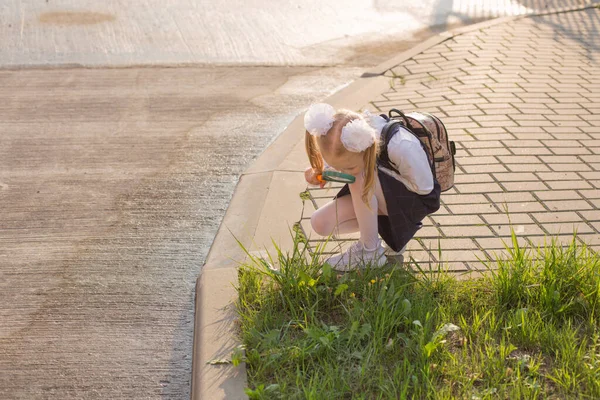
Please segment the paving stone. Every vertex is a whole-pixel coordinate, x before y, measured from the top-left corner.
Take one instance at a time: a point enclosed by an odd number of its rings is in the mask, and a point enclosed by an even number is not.
[[[451,239],[445,238],[439,239],[422,239],[421,241],[424,247],[435,254],[441,249],[442,251],[452,249],[478,249],[477,245],[472,239],[456,238]]]
[[[458,159],[459,164],[464,165],[471,165],[478,164],[485,165],[491,163],[496,163],[497,161],[494,157],[488,156],[483,156],[479,157],[472,157],[462,158]]]
[[[479,226],[441,226],[442,231],[446,237],[477,237],[494,236],[494,232],[490,230],[489,226],[481,225]]]
[[[558,172],[575,171],[582,172],[589,171],[592,169],[591,168],[585,164],[581,163],[576,164],[574,163],[572,164],[551,164],[549,165],[551,169]]]
[[[505,190],[497,183],[493,183],[487,182],[489,183],[471,184],[460,184],[460,192],[465,194],[476,193],[487,193],[502,192]]]
[[[483,93],[480,95],[485,98],[489,103],[496,104],[500,104],[509,103],[513,107],[521,112],[520,107],[524,103],[523,99],[509,93],[499,92],[501,93],[491,92]]]
[[[580,223],[548,223],[543,225],[544,229],[551,235],[568,234],[572,235],[574,232],[581,233],[591,233],[595,231],[585,223]]]
[[[434,214],[432,217],[433,221],[441,227],[447,226],[470,225],[485,225],[485,222],[479,216],[470,214],[471,215],[455,215],[439,216]]]
[[[491,200],[497,203],[512,202],[526,202],[533,201],[531,202],[537,201],[530,192],[504,192],[502,193],[489,193],[488,196]]]
[[[481,140],[488,140],[488,138],[494,140],[509,140],[515,138],[507,132],[507,130],[502,127],[489,127],[487,128],[472,128],[466,129],[469,133],[477,137]]]
[[[505,128],[509,131],[511,127],[515,127],[519,125],[515,122],[513,118],[512,120],[508,121],[486,120],[478,122],[480,126],[484,127],[500,127]]]
[[[471,183],[494,182],[494,178],[490,174],[480,173],[476,173],[472,174],[455,174],[455,183],[458,184]]]
[[[496,225],[526,224],[530,224],[537,223],[526,213],[513,213],[509,214],[505,213],[499,213],[497,214],[486,214],[481,216],[483,220],[491,226]]]
[[[587,148],[582,146],[580,147],[563,147],[565,148],[557,147],[552,147],[551,149],[554,154],[561,155],[587,155],[593,153]]]
[[[475,238],[476,242],[485,250],[503,250],[507,247],[512,248],[512,242],[510,238],[505,237],[499,238],[501,237],[496,237],[492,238]],[[521,236],[517,236],[517,241],[519,245],[523,246],[527,245],[527,240]]]
[[[486,172],[506,172],[508,171],[505,166],[504,166],[500,164],[490,164],[488,165],[467,165],[463,166],[463,168],[467,173]]]
[[[468,204],[485,203],[489,203],[489,200],[484,196],[480,194],[468,194],[470,195],[460,194],[454,195],[443,193],[441,197],[442,202],[447,205],[458,204]]]
[[[577,173],[573,172],[562,172],[560,173],[552,172],[550,173],[538,173],[537,175],[540,179],[545,181],[558,180],[566,181],[567,180],[576,180],[581,179],[579,175]]]
[[[538,181],[540,182],[503,182],[502,185],[509,191],[518,191],[533,190],[531,191],[540,190],[547,190],[550,188],[544,182]]]
[[[507,164],[507,169],[508,167],[511,172],[546,172],[551,170],[546,165],[542,164]]]
[[[540,158],[534,155],[514,156],[516,155],[501,155],[497,157],[502,163],[509,164],[516,164],[514,163],[523,164],[540,164]]]
[[[581,159],[576,156],[560,156],[556,155],[554,156],[540,156],[540,158],[544,163],[553,164],[564,164],[568,163],[581,164]]]
[[[584,180],[574,180],[568,181],[570,180],[560,181],[551,181],[547,180],[547,185],[554,189],[558,190],[571,189],[588,189],[593,187],[592,184]]]
[[[480,156],[493,155],[495,156],[512,154],[511,153],[508,148],[502,147],[498,147],[500,148],[486,148],[472,149],[468,150],[471,155],[476,156]]]
[[[545,93],[531,93],[523,91],[525,92],[518,93],[517,96],[519,98],[525,103],[530,102],[528,103],[541,104],[554,104],[559,102]]]
[[[542,104],[534,102],[525,102],[521,100],[523,99],[518,98],[522,102],[512,105],[524,114],[527,110],[527,113],[535,112],[535,110],[540,110],[539,113],[543,115],[547,113],[552,114],[553,112],[549,104]]]
[[[497,205],[503,212],[516,213],[524,212],[528,212],[545,211],[546,210],[542,204],[538,202],[508,202],[506,203],[502,203]]]
[[[535,224],[516,224],[512,225],[494,225],[490,227],[500,236],[504,236],[509,237],[513,231],[518,235],[525,236],[529,236],[544,235],[545,233],[543,229],[539,225]]]
[[[435,238],[440,237],[440,233],[438,229],[434,227],[428,226],[426,226],[419,230],[415,236],[415,237],[424,238],[429,238],[433,237]]]
[[[482,275],[489,270],[494,270],[498,268],[497,263],[493,260],[488,260],[484,262],[479,261],[475,262],[476,261],[465,262],[466,266],[472,271],[482,271],[476,273],[481,273]],[[469,276],[477,277],[477,275],[469,274]]]
[[[573,237],[572,233],[565,233],[566,234],[551,236],[536,236],[528,237],[528,240],[531,242],[532,246],[542,248],[551,246],[554,243],[558,245],[565,246],[570,246],[573,241]]]
[[[498,211],[494,204],[488,202],[487,203],[469,204],[460,204],[446,205],[453,214],[471,214],[475,213],[476,214],[497,213]]]
[[[559,200],[555,201],[544,201],[545,206],[552,211],[578,210],[584,210],[592,208],[592,207],[587,201],[583,200]]]
[[[493,173],[493,175],[497,181],[503,183],[503,182],[526,181],[536,181],[540,179],[533,173]]]
[[[497,140],[484,140],[486,141],[480,140],[482,141],[474,141],[467,143],[463,143],[464,147],[469,149],[482,148],[504,148],[504,146],[502,142]],[[539,160],[536,161],[539,162]]]
[[[506,144],[511,150],[515,155],[549,155],[553,153],[547,148],[545,147],[538,147],[534,148],[526,147],[511,147],[511,142],[506,141]]]
[[[593,222],[597,222],[600,221],[600,210],[594,209],[595,210],[583,211],[578,211],[578,215],[579,213],[585,220]]]
[[[582,198],[580,194],[575,191],[571,190],[553,190],[549,191],[538,191],[534,192],[535,196],[541,200],[577,200]]]
[[[503,141],[503,142],[506,146],[511,148],[522,147],[532,148],[535,147],[544,147],[544,144],[540,141],[539,140],[535,140],[527,139],[528,140],[523,140]]]
[[[599,146],[600,148],[600,143],[597,139],[591,140],[587,140],[587,138],[583,140],[579,140],[579,143],[585,147],[588,148],[595,153],[598,154],[597,149]],[[576,138],[570,138],[570,140],[576,140]]]
[[[544,132],[536,132],[532,131],[524,133],[519,133],[515,131],[516,126],[515,128],[511,128],[511,132],[516,139],[519,140],[548,140],[555,139],[552,135]],[[525,129],[532,129],[529,127],[525,127]]]
[[[591,247],[592,249],[598,253],[600,253],[600,235],[596,234],[580,234],[582,235],[578,235],[578,239],[583,243]]]
[[[561,123],[556,123],[552,121],[547,119],[545,120],[528,120],[523,118],[519,118],[518,115],[515,119],[519,126],[524,127],[536,127],[541,126],[546,127],[559,125]]]
[[[532,213],[531,216],[537,221],[543,224],[549,223],[566,222],[577,222],[582,220],[579,214],[573,211],[567,211],[565,212],[554,212],[550,213],[546,212],[542,213]]]
[[[464,249],[459,250],[443,250],[440,255],[435,256],[440,257],[439,261],[444,262],[469,261],[473,261],[486,260],[487,258],[486,254],[480,250]]]
[[[562,127],[580,128],[584,130],[592,125],[588,121],[578,118],[572,118],[572,116],[562,116],[556,115],[558,116],[553,116],[549,117],[549,118],[555,126]]]
[[[600,161],[600,155],[583,155],[579,157],[585,162],[592,163],[599,163]]]
[[[434,261],[436,261],[434,257],[431,253],[425,250],[408,250],[403,254],[406,261],[407,260],[413,260],[418,263],[423,268],[423,264]]]

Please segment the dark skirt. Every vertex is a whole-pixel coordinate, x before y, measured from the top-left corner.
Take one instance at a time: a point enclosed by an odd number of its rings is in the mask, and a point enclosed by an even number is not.
[[[434,179],[434,188],[428,195],[420,195],[408,190],[404,184],[393,177],[378,169],[378,174],[385,200],[387,205],[388,216],[378,216],[378,232],[387,245],[395,251],[399,251],[413,238],[415,234],[422,226],[422,220],[428,215],[433,213],[439,209],[440,205],[440,184]],[[348,185],[345,185],[338,193],[335,198],[351,194]]]

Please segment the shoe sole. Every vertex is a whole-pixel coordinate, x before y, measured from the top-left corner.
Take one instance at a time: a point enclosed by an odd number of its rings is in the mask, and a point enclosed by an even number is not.
[[[372,263],[367,263],[370,267],[371,268],[381,268],[389,264],[389,260],[385,254],[382,254],[378,259],[376,263],[370,262]],[[335,265],[331,268],[337,272],[351,272],[357,270],[363,270],[367,268],[364,263],[363,266],[359,266],[354,268],[348,269],[337,269]]]

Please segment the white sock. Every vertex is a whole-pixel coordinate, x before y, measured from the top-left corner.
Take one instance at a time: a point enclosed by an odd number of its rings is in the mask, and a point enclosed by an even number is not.
[[[365,249],[366,250],[372,250],[376,249],[379,243],[378,234],[378,205],[376,196],[372,194],[369,200],[369,207],[362,199],[362,194],[364,183],[364,176],[360,173],[355,182],[349,185],[353,204],[360,233],[360,241]]]

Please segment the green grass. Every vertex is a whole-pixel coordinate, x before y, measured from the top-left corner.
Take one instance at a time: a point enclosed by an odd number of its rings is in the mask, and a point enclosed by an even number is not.
[[[248,384],[247,394],[253,399],[452,399],[531,399],[600,398],[600,348],[598,315],[600,311],[600,256],[574,240],[566,249],[554,243],[539,249],[520,248],[513,236],[513,245],[497,263],[497,268],[480,278],[461,279],[441,271],[411,273],[400,267],[371,269],[340,275],[317,262],[317,257],[308,257],[298,246],[287,255],[278,250],[279,271],[271,270],[263,259],[253,258],[239,268],[238,307],[241,337],[245,351],[236,355],[235,360],[247,362]]]

